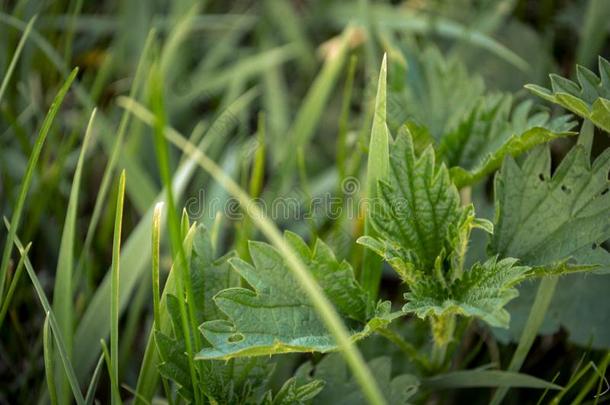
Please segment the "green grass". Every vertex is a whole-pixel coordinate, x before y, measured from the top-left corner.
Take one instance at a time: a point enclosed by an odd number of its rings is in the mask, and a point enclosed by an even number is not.
[[[440,254],[432,259],[412,256],[433,244],[424,226],[414,231],[422,248],[393,243],[408,240],[410,229],[394,224],[401,238],[391,239],[378,227],[379,212],[361,204],[378,196],[378,183],[390,181],[399,164],[388,168],[401,120],[407,119],[417,156],[429,145],[435,148],[435,168],[418,159],[417,173],[435,183],[445,161],[442,138],[464,130],[471,135],[460,159],[466,172],[504,143],[502,139],[482,141],[484,131],[509,137],[502,129],[543,125],[545,112],[554,117],[567,112],[523,90],[525,83],[547,85],[546,75],[553,72],[585,84],[585,97],[598,91],[607,99],[608,82],[596,83],[576,62],[597,72],[597,54],[608,59],[608,7],[603,0],[460,2],[326,1],[322,2],[258,1],[99,2],[18,0],[0,3],[0,211],[7,227],[0,237],[0,403],[171,403],[197,403],[334,404],[341,400],[351,403],[605,403],[610,331],[607,327],[608,300],[598,292],[609,288],[608,231],[600,224],[590,224],[590,243],[566,262],[536,267],[523,278],[548,274],[537,287],[517,279],[495,290],[487,285],[464,297],[446,277],[458,262],[460,279],[492,254],[489,239],[501,237],[510,207],[494,204],[493,169],[458,191],[463,203],[473,202],[476,219],[429,218],[450,225]],[[293,354],[204,361],[196,354],[217,346],[206,333],[212,320],[225,346],[249,337],[222,310],[232,292],[249,302],[231,303],[249,311],[250,295],[270,293],[238,276],[239,267],[224,263],[227,255],[254,262],[248,247],[252,240],[268,241],[280,254],[286,280],[295,280],[327,334],[302,337]],[[607,133],[585,120],[577,144],[600,160],[591,168],[601,173],[576,195],[574,213],[605,207]],[[469,110],[479,80],[486,85],[482,94],[511,93],[514,107],[530,97],[535,108],[527,115],[515,108],[508,117]],[[417,188],[416,211],[442,204],[445,189],[433,196],[418,184],[402,186]],[[403,313],[405,303],[440,310],[444,299],[453,312],[446,317]],[[552,142],[552,173],[575,143],[566,138]],[[410,271],[435,274],[424,293],[409,278]],[[309,343],[326,339],[342,356],[311,352]],[[354,291],[364,291],[358,320],[345,308]],[[199,281],[197,264],[231,275],[221,283],[212,276]],[[507,330],[488,326],[486,314],[503,320],[502,307],[511,315]],[[355,278],[348,291],[333,289],[332,277],[349,277],[353,268]],[[315,246],[318,237],[330,247],[311,260],[303,253]],[[288,244],[282,231],[297,232],[307,246]],[[489,225],[479,219],[495,222],[495,237],[471,229]],[[206,226],[212,250],[198,240],[198,225]],[[564,232],[547,241],[567,250],[574,239],[559,241]],[[274,333],[272,320],[260,319],[261,335]],[[355,241],[363,235],[387,244],[360,246]],[[284,298],[271,292],[272,304],[283,310]],[[252,268],[279,272],[272,261]],[[526,205],[532,189],[514,197]],[[446,325],[442,348],[433,340]],[[519,297],[500,305],[518,286]],[[595,123],[606,122],[601,103]],[[165,335],[176,352],[167,356]],[[445,290],[436,290],[435,280],[444,280]],[[306,312],[295,307],[293,320]],[[286,342],[276,333],[278,350]],[[465,83],[453,83],[448,77],[461,77]],[[360,332],[370,336],[355,343]]]

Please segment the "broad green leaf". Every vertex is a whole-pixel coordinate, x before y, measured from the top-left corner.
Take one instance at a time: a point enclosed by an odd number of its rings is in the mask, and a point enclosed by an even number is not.
[[[563,265],[569,259],[569,264],[600,266],[599,270],[610,271],[610,253],[600,245],[610,237],[610,195],[608,191],[608,173],[610,169],[610,150],[606,150],[591,164],[588,152],[583,145],[575,145],[551,177],[551,160],[549,147],[535,149],[520,166],[511,158],[506,159],[500,174],[496,177],[495,188],[496,211],[495,230],[490,246],[490,251],[503,257],[517,257],[526,265],[549,268]]]
[[[498,262],[496,258],[492,258],[484,263],[477,263],[460,278],[450,284],[445,288],[432,278],[423,279],[411,286],[411,290],[405,296],[408,302],[402,310],[414,313],[422,319],[435,316],[439,317],[448,314],[457,314],[469,317],[477,317],[495,327],[508,327],[510,316],[504,307],[508,302],[519,295],[515,285],[522,281],[529,267],[515,265],[517,259],[504,259]]]
[[[201,327],[202,333],[212,346],[199,352],[197,359],[226,359],[245,356],[255,356],[293,352],[326,352],[338,349],[335,340],[324,325],[304,291],[290,272],[281,254],[274,247],[262,242],[250,242],[249,249],[253,261],[252,265],[240,259],[231,259],[230,264],[253,289],[231,288],[223,290],[214,297],[215,304],[229,318],[205,322]],[[345,262],[338,262],[326,244],[319,239],[312,250],[296,235],[288,233],[284,239],[297,253],[350,328],[352,341],[357,341],[369,335],[377,329],[385,326],[402,313],[391,313],[388,303],[382,303],[374,310],[365,293],[355,280],[351,266]]]
[[[298,369],[296,374],[297,378],[306,379],[313,377],[325,381],[325,386],[312,403],[318,405],[343,405],[362,404],[366,403],[365,399],[358,390],[357,382],[350,376],[347,366],[338,355],[333,353],[323,358],[320,363],[314,366],[310,363],[305,363]],[[392,362],[390,357],[379,357],[369,361],[369,365],[380,387],[386,396],[386,400],[391,404],[407,404],[409,400],[418,391],[419,381],[415,376],[404,374],[392,377]]]
[[[535,149],[520,166],[508,158],[496,180],[496,231],[490,245],[490,250],[503,256],[519,257],[524,264],[549,269],[560,273],[578,267],[591,267],[599,273],[607,273],[610,268],[610,254],[602,245],[610,236],[610,196],[608,192],[608,173],[610,169],[610,151],[605,151],[591,164],[589,154],[590,142],[578,142],[563,160],[551,177],[550,170],[550,154],[547,148]],[[587,276],[572,274],[561,278],[540,331],[544,334],[555,332],[561,325],[569,331],[570,340],[578,344],[596,347],[610,347],[610,329],[603,326],[609,324],[609,310],[599,298],[610,285],[609,276]],[[527,283],[520,288],[521,297],[510,304],[508,308],[514,318],[509,333],[496,333],[505,340],[518,340],[525,323],[536,293],[536,285]],[[527,200],[520,197],[527,194]]]
[[[610,133],[610,62],[599,56],[599,77],[584,66],[577,66],[577,74],[578,84],[560,76],[552,74],[550,75],[551,89],[532,84],[524,86],[536,95],[553,103],[557,104],[590,121],[603,130]]]
[[[482,179],[500,167],[505,155],[516,156],[540,144],[546,143],[554,139],[577,134],[569,131],[576,124],[570,120],[571,116],[567,115],[551,119],[549,114],[545,112],[532,113],[533,103],[529,100],[519,104],[511,111],[512,97],[508,95],[492,95],[483,98],[453,130],[443,135],[439,145],[439,155],[451,168],[452,179],[458,187],[469,185]]]
[[[228,259],[234,255],[232,253],[219,258],[215,254],[209,233],[203,225],[198,225],[195,230],[190,246],[189,269],[195,299],[194,304],[198,323],[202,323],[205,319],[214,319],[220,315],[212,300],[213,295],[220,290],[239,285],[239,278],[230,269]],[[261,359],[237,359],[226,362],[199,362],[198,372],[202,374],[200,380],[206,382],[197,388],[208,397],[214,398],[219,403],[244,403],[252,394],[252,390],[265,385],[273,371],[273,365]],[[159,331],[155,333],[155,342],[159,351],[162,361],[159,365],[159,371],[161,375],[179,386],[178,392],[185,400],[194,401],[194,393],[190,374],[184,335],[182,331],[178,298],[169,293],[166,297],[166,306],[172,326],[173,336]]]

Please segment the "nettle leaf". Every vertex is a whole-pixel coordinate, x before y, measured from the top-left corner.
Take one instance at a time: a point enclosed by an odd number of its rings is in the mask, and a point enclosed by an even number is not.
[[[610,133],[610,62],[599,56],[599,76],[583,66],[577,66],[577,72],[578,84],[555,74],[550,74],[551,90],[537,85],[531,84],[524,86],[538,96],[561,106],[590,121],[603,130]]]
[[[432,268],[440,253],[448,251],[448,233],[450,228],[458,226],[464,210],[460,205],[460,198],[457,189],[451,182],[448,171],[444,165],[436,166],[434,150],[429,145],[420,156],[416,157],[411,136],[407,127],[403,127],[391,147],[388,181],[379,181],[377,197],[370,205],[372,223],[379,235],[378,242],[372,242],[372,238],[359,239],[359,243],[365,244],[379,252],[382,246],[392,257],[393,262],[397,257],[401,258],[405,265],[412,264],[416,271]]]
[[[274,247],[262,242],[249,242],[249,249],[254,265],[237,258],[229,260],[233,268],[253,289],[231,288],[219,292],[214,298],[216,305],[229,318],[205,322],[200,330],[213,347],[203,349],[196,357],[202,359],[227,359],[244,356],[257,356],[293,352],[325,352],[336,350],[337,346],[305,293],[292,274],[280,253]],[[389,303],[383,303],[374,308],[364,291],[355,280],[351,266],[346,262],[339,262],[324,242],[318,239],[312,251],[296,234],[286,233],[285,239],[299,255],[352,331],[352,339],[356,341],[368,336],[377,329],[385,326],[403,313],[390,313]]]
[[[418,158],[415,154],[410,134],[403,130],[395,141],[390,159],[390,173],[388,182],[379,182],[378,197],[373,205],[372,219],[380,238],[363,237],[357,241],[373,250],[389,262],[411,289],[405,296],[407,302],[402,311],[413,313],[422,318],[433,317],[439,318],[457,314],[477,317],[495,326],[508,327],[509,314],[502,308],[512,299],[518,295],[515,285],[523,280],[530,268],[516,265],[516,259],[497,260],[493,258],[482,264],[475,264],[465,272],[463,267],[472,228],[481,228],[491,233],[494,229],[488,221],[476,219],[473,206],[461,206],[458,191],[450,179],[447,168],[443,165],[437,166],[434,160],[434,152],[430,146]]]
[[[569,114],[552,119],[547,111],[532,113],[533,103],[529,100],[520,103],[512,110],[512,96],[499,94],[484,97],[460,123],[455,129],[442,136],[439,146],[439,155],[451,168],[451,177],[458,187],[470,185],[482,179],[500,167],[505,155],[516,156],[539,145],[561,137],[575,135],[575,132],[569,132],[575,125]]]
[[[189,369],[185,339],[182,331],[178,297],[168,294],[166,298],[166,307],[172,324],[173,336],[159,332],[155,333],[155,341],[162,360],[158,370],[162,376],[178,385],[178,393],[186,400],[190,402],[194,401],[194,389],[202,390],[207,398],[213,399],[218,403],[230,403],[235,404],[256,403],[259,398],[267,397],[270,393],[265,394],[267,384],[274,370],[274,365],[259,358],[235,359],[228,362],[201,361],[196,371],[201,374],[201,380],[206,382],[200,387],[193,387]],[[238,285],[239,277],[231,270],[228,260],[235,254],[229,254],[217,259],[208,232],[204,226],[199,226],[196,230],[190,251],[190,273],[194,295],[195,312],[199,323],[222,316],[211,299],[219,290]]]
[[[366,401],[356,381],[351,374],[347,366],[339,354],[334,353],[326,356],[316,365],[305,363],[297,370],[296,378],[306,381],[316,377],[326,382],[325,386],[313,401],[313,405],[341,405],[364,404]],[[408,404],[410,399],[416,394],[420,383],[415,376],[407,374],[392,376],[392,358],[383,356],[369,361],[368,365],[386,399],[389,404]]]
[[[403,309],[407,312],[412,312],[421,318],[451,314],[458,314],[463,316],[480,318],[492,326],[503,327],[508,327],[510,316],[504,307],[507,303],[519,295],[515,285],[522,281],[529,268],[525,266],[515,266],[517,259],[505,259],[498,261],[494,257],[482,264],[476,264],[460,278],[445,287],[439,284],[437,280],[430,278],[421,281],[413,285],[409,293],[405,296],[408,302]]]
[[[496,231],[490,245],[490,250],[503,256],[519,257],[523,263],[545,269],[550,269],[551,273],[561,273],[593,266],[597,273],[610,273],[610,254],[602,245],[610,236],[610,199],[608,175],[610,168],[610,150],[606,150],[591,165],[588,147],[579,144],[574,147],[563,160],[552,176],[550,172],[551,162],[548,147],[534,150],[521,165],[508,158],[496,180]],[[563,326],[569,333],[570,340],[578,344],[600,348],[610,348],[610,320],[610,308],[600,298],[610,286],[610,276],[572,274],[561,277],[540,333],[553,333]],[[510,339],[518,340],[536,294],[536,284],[526,283],[520,289],[521,296],[507,307],[514,317],[509,334]]]
[[[494,234],[490,244],[490,251],[503,257],[518,257],[523,263],[531,266],[560,269],[562,273],[572,264],[577,266],[600,265],[600,270],[610,271],[610,253],[600,245],[610,237],[610,199],[608,177],[610,166],[610,150],[606,150],[591,165],[589,153],[583,145],[575,145],[551,177],[551,153],[547,146],[533,150],[521,166],[511,158],[507,158],[495,183],[496,214]]]

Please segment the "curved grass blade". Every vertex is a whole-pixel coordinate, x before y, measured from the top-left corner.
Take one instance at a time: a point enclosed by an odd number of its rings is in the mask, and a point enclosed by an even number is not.
[[[423,380],[422,385],[429,389],[436,390],[481,387],[511,387],[530,388],[559,390],[563,387],[526,374],[497,370],[462,370],[439,375]]]
[[[66,374],[75,400],[78,405],[84,405],[84,400],[71,362],[68,357],[64,341],[60,329],[49,302],[46,296],[39,280],[29,259],[25,254],[25,250],[19,238],[15,235],[13,239],[15,245],[19,251],[25,258],[25,267],[41,304],[44,310],[48,315],[50,325],[57,349]],[[8,219],[4,218],[5,225],[10,233],[11,226]]]
[[[333,336],[368,400],[373,404],[385,404],[386,402],[358,349],[352,344],[347,330],[333,306],[290,246],[285,242],[281,233],[277,228],[241,188],[237,183],[223,172],[221,168],[172,128],[166,127],[163,132],[166,138],[194,160],[231,194],[237,199],[259,229],[279,251],[286,260],[289,267],[311,300],[312,304]],[[143,106],[132,100],[122,97],[117,101],[123,108],[130,109],[136,117],[149,125],[155,125],[155,116]]]

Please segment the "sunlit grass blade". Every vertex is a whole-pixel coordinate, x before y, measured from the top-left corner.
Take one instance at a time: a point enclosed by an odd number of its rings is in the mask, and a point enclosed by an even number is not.
[[[11,79],[20,56],[24,46],[29,36],[33,26],[36,22],[37,16],[34,16],[28,23],[24,30],[22,34],[19,42],[14,52],[10,63],[7,70],[3,76],[2,82],[0,85],[0,104],[1,104],[4,94]]]
[[[160,266],[160,243],[161,221],[163,210],[163,204],[159,203],[155,207],[153,215],[152,232],[152,284],[153,306],[154,329],[159,331],[160,319],[160,282],[159,278]]]
[[[157,388],[157,383],[159,375],[157,368],[159,360],[158,352],[155,341],[155,329],[153,328],[149,334],[143,360],[141,364],[136,390],[138,394],[136,398],[135,404],[138,405],[148,404]],[[171,327],[171,321],[166,307],[167,294],[176,294],[176,280],[177,276],[173,268],[172,268],[167,279],[159,301],[159,317],[155,326],[163,333],[170,333]],[[184,249],[188,250],[192,243],[196,227],[193,225],[184,241]]]
[[[58,403],[56,388],[56,383],[54,371],[53,351],[52,344],[52,338],[49,323],[49,313],[47,313],[43,327],[43,354],[45,369],[46,379],[50,403],[54,405]],[[23,255],[27,254],[27,250],[30,245],[28,245]]]
[[[369,146],[365,191],[365,198],[372,204],[377,192],[377,183],[386,177],[388,171],[390,134],[386,122],[386,107],[387,97],[386,92],[387,70],[387,55],[384,55],[380,70],[377,93]],[[373,299],[377,298],[382,269],[382,259],[368,248],[363,251],[363,263],[361,273],[361,284]],[[364,236],[374,236],[374,231],[370,223],[369,206],[365,215]]]
[[[72,345],[74,322],[74,309],[73,300],[74,294],[73,285],[73,265],[76,221],[82,171],[95,120],[96,110],[94,109],[91,114],[86,130],[74,175],[67,208],[59,251],[53,293],[53,309],[65,341],[68,355],[71,359],[72,353]],[[57,383],[60,388],[65,391],[65,379],[60,378]],[[64,398],[62,393],[59,398]],[[59,362],[55,363],[59,366]]]
[[[26,271],[34,287],[36,293],[43,309],[48,315],[50,325],[56,348],[58,351],[66,374],[75,400],[78,405],[84,404],[84,399],[80,390],[78,381],[71,362],[68,357],[64,341],[58,324],[54,315],[50,304],[45,294],[40,282],[28,257],[24,255],[26,251],[18,237],[14,234],[13,241],[19,251],[25,258],[25,265]],[[8,219],[4,218],[5,226],[10,231],[11,226]]]
[[[242,207],[259,229],[280,252],[296,278],[330,332],[336,340],[339,347],[367,399],[373,404],[385,404],[386,402],[375,380],[356,346],[350,340],[349,333],[333,306],[308,270],[283,237],[281,233],[273,222],[268,219],[258,206],[242,188],[231,178],[224,173],[222,169],[176,131],[169,127],[165,127],[162,132],[169,141],[191,157],[235,198],[239,201]],[[156,117],[144,107],[136,102],[122,97],[118,101],[121,106],[130,110],[141,120],[151,126],[158,125]]]
[[[69,88],[77,75],[78,69],[76,68],[72,72],[62,86],[54,99],[52,104],[43,122],[35,144],[29,159],[18,197],[15,203],[8,233],[6,240],[0,265],[0,305],[4,304],[4,286],[6,278],[13,245],[17,230],[19,226],[25,202],[42,148],[58,111]]]
[[[121,236],[123,212],[126,177],[124,170],[120,176],[118,188],[115,216],[113,240],[112,259],[111,297],[110,316],[111,321],[110,328],[110,343],[111,377],[117,384],[119,380],[119,376],[118,372],[119,368],[118,362],[119,356],[119,351],[118,347],[119,341],[119,321],[120,293],[120,281],[119,277],[120,269],[120,254]],[[113,389],[112,403],[117,404],[121,402],[120,397]]]

